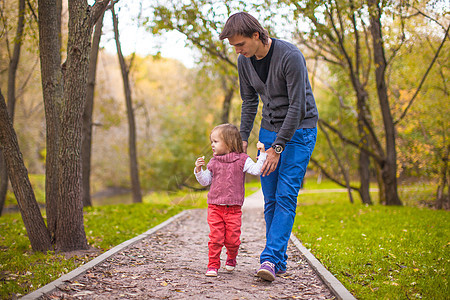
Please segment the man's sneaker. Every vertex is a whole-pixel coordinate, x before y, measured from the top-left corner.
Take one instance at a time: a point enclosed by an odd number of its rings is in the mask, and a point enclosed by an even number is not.
[[[236,259],[227,259],[226,263],[225,268],[228,272],[230,272],[234,271],[235,268],[237,263]]]
[[[263,279],[269,281],[274,281],[276,276],[275,271],[275,265],[272,263],[268,261],[266,261],[262,263],[257,273],[258,276]]]
[[[208,268],[207,272],[205,274],[206,276],[211,277],[217,277],[218,273],[218,269],[214,268]]]
[[[286,270],[279,270],[276,272],[276,276],[284,276],[282,275],[286,274]]]

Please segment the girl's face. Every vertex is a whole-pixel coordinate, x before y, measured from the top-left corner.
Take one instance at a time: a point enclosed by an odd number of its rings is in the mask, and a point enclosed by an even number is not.
[[[220,133],[220,130],[215,130],[210,134],[211,145],[213,152],[214,155],[222,155],[227,154],[230,152],[223,139]]]

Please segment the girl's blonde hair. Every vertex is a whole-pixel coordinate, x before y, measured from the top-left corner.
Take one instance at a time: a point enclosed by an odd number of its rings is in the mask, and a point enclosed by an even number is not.
[[[231,152],[243,153],[244,152],[243,148],[242,139],[240,133],[238,129],[235,125],[227,123],[228,124],[222,124],[215,127],[211,132],[211,133],[217,130],[219,130],[219,132],[225,144]]]

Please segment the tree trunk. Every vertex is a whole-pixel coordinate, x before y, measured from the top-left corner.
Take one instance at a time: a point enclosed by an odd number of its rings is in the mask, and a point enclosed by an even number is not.
[[[9,64],[8,77],[8,84],[7,97],[8,101],[7,108],[12,124],[14,124],[15,104],[16,80],[16,75],[19,61],[22,42],[24,24],[25,4],[25,0],[19,0],[18,7],[18,20],[15,39],[14,40],[14,45],[13,54]],[[0,216],[2,212],[6,198],[6,194],[8,185],[8,174],[3,156],[0,150]]]
[[[129,128],[129,155],[130,171],[132,187],[133,201],[134,203],[138,203],[142,202],[142,198],[140,185],[138,163],[137,157],[136,140],[136,128],[133,108],[131,94],[131,90],[129,82],[129,70],[126,64],[122,53],[121,48],[119,37],[118,24],[118,20],[113,6],[111,10],[112,14],[116,45],[122,75],[125,95]]]
[[[402,205],[397,190],[397,166],[396,155],[395,128],[391,113],[389,102],[387,87],[385,79],[386,62],[382,37],[381,26],[381,15],[377,0],[369,0],[370,22],[370,30],[372,37],[374,61],[376,67],[375,71],[376,87],[384,125],[386,149],[386,158],[384,163],[382,166],[382,176],[385,187],[386,205]]]
[[[6,201],[6,197],[8,186],[8,175],[5,161],[1,149],[0,150],[0,217],[1,215]]]
[[[385,187],[382,176],[381,165],[377,164],[375,164],[376,175],[377,179],[378,186],[379,192],[378,190],[379,198],[379,204],[387,205],[386,204],[386,200],[385,195],[386,195],[385,191]]]
[[[348,175],[342,162],[341,161],[337,152],[329,137],[328,133],[323,127],[321,122],[318,123],[319,127],[324,134],[326,138],[328,144],[338,165],[340,171],[344,178],[346,188],[347,188],[348,193],[350,202],[353,204],[354,202],[352,194],[352,190],[350,186],[350,179]],[[305,182],[302,182],[302,188],[304,183]]]
[[[58,160],[60,117],[60,113],[63,94],[63,89],[61,65],[61,57],[60,53],[61,45],[60,33],[61,15],[58,9],[60,0],[38,0],[39,26],[39,39],[41,70],[42,87],[45,111],[46,125],[46,149],[47,147],[45,178],[47,223],[48,228],[53,240],[56,230],[58,183]]]
[[[58,174],[59,174],[57,223],[55,244],[58,250],[69,251],[88,248],[84,227],[83,216],[83,204],[81,194],[81,164],[82,116],[85,104],[89,61],[89,55],[91,48],[91,41],[92,23],[89,6],[84,0],[71,0],[69,4],[69,32],[66,66],[64,73],[64,103],[62,107],[62,114],[60,131],[59,162]]]
[[[16,197],[21,215],[33,250],[36,251],[46,251],[51,249],[51,242],[50,235],[45,225],[30,182],[28,177],[28,173],[23,161],[19,147],[16,134],[13,128],[12,121],[8,114],[4,97],[0,90],[0,147],[3,153],[13,189]]]
[[[363,204],[367,204],[371,205],[373,204],[371,198],[369,190],[370,182],[370,160],[368,155],[362,151],[360,151],[359,156],[359,168],[360,184],[360,188],[359,193]]]
[[[224,101],[222,107],[222,114],[221,121],[224,125],[224,123],[229,123],[229,118],[231,106],[231,102],[234,94],[236,83],[236,79],[234,76],[232,79],[232,83],[228,85],[225,77],[226,76],[222,77],[222,86],[225,93],[225,96]]]
[[[103,18],[104,14],[103,13],[96,23],[90,55],[88,81],[87,94],[83,117],[83,135],[81,155],[82,155],[82,191],[83,205],[84,207],[92,205],[90,193],[90,184],[91,162],[92,140],[92,122],[96,73],[99,45],[102,32]]]
[[[49,229],[54,235],[53,239],[57,250],[64,251],[70,251],[88,248],[83,222],[83,206],[81,194],[81,161],[82,117],[86,98],[87,80],[91,42],[91,34],[93,26],[108,4],[110,0],[97,0],[93,6],[88,5],[85,0],[72,0],[68,2],[69,14],[69,33],[67,49],[67,59],[62,70],[60,66],[60,0],[39,0],[39,27],[42,83],[44,95],[44,103],[46,108],[47,136],[46,193],[52,199],[47,199],[47,205]]]
[[[231,105],[231,101],[234,93],[234,89],[235,88],[231,87],[226,90],[226,94],[224,100],[222,110],[222,116],[221,120],[223,124],[228,123],[229,123],[229,118]]]
[[[367,107],[367,100],[368,96],[366,91],[362,87],[358,80],[357,95],[358,124],[358,130],[360,138],[360,143],[364,148],[369,148],[369,142],[368,135],[365,122],[368,116]],[[369,190],[370,182],[370,160],[369,156],[366,152],[359,150],[359,164],[358,168],[360,180],[360,186],[359,193],[363,204],[373,204],[371,198]]]
[[[449,180],[450,178],[448,165],[450,149],[450,145],[447,145],[446,149],[442,152],[445,152],[441,156],[442,163],[440,169],[440,173],[439,182],[436,195],[436,209],[450,209],[450,189]],[[447,187],[447,194],[444,193]]]

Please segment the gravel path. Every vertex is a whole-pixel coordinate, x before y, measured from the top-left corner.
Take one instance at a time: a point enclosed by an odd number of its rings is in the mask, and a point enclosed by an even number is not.
[[[102,263],[89,270],[84,274],[70,281],[49,295],[44,296],[39,299],[207,299],[335,299],[332,294],[302,257],[297,248],[291,242],[288,248],[288,272],[271,283],[254,276],[255,271],[259,266],[259,255],[264,246],[265,240],[264,220],[261,204],[246,200],[243,213],[242,243],[240,249],[237,268],[231,274],[222,268],[217,278],[205,277],[205,273],[208,259],[208,250],[207,246],[209,229],[206,220],[206,210],[191,210],[181,218],[177,219],[161,230],[114,255]],[[225,250],[222,254],[222,264],[226,258]]]

